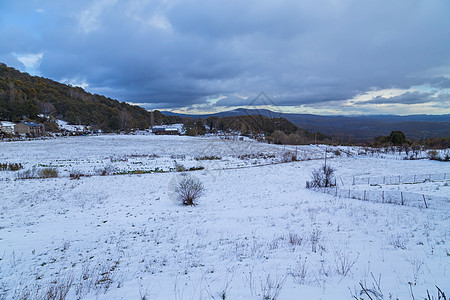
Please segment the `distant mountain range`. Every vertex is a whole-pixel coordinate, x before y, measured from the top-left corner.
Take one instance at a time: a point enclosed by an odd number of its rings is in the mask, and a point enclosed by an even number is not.
[[[240,108],[233,110],[213,114],[195,115],[179,114],[166,111],[160,111],[165,115],[196,118],[223,117],[247,115],[260,115],[268,117],[285,118],[293,123],[300,128],[315,132],[319,131],[344,141],[359,141],[363,142],[372,141],[375,136],[387,135],[394,130],[402,130],[409,139],[422,139],[425,133],[425,137],[446,137],[450,136],[450,115],[409,115],[405,116],[391,115],[344,116],[326,116],[306,114],[279,113],[264,109],[250,109]]]

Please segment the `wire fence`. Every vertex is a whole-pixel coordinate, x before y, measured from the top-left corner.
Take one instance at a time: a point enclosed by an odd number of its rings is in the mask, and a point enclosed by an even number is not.
[[[420,194],[411,192],[393,191],[385,191],[363,190],[342,189],[336,186],[334,187],[314,188],[315,191],[318,191],[339,197],[355,199],[366,201],[384,203],[389,203],[399,205],[413,206],[425,208],[434,207],[438,207],[439,203],[450,202],[450,198]]]
[[[450,173],[441,173],[439,174],[420,174],[408,175],[390,176],[368,177],[361,177],[353,176],[352,185],[385,185],[406,184],[423,183],[429,181],[431,182],[436,181],[443,181],[450,180]]]

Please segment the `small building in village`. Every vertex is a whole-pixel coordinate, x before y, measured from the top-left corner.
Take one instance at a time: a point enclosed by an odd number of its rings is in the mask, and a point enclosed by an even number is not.
[[[15,123],[4,121],[0,121],[0,131],[1,133],[13,135],[14,133],[14,131]]]
[[[44,126],[41,124],[37,124],[33,122],[22,122],[20,123],[19,123],[14,126],[14,130],[15,134],[22,134],[34,136],[40,136],[44,134]]]
[[[174,127],[164,126],[156,126],[152,128],[152,133],[153,133],[157,135],[179,135],[180,133],[178,129]]]

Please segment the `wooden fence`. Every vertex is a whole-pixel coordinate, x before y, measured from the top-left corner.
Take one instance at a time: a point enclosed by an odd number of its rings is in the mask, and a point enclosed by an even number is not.
[[[437,207],[440,202],[450,202],[450,198],[434,196],[402,191],[390,191],[368,190],[359,190],[345,189],[334,186],[336,187],[318,188],[314,188],[314,190],[318,191],[339,197],[349,198],[382,203],[389,203],[399,205],[403,205],[427,208],[432,207]]]
[[[383,185],[406,184],[423,183],[429,181],[433,182],[434,181],[443,181],[450,180],[450,173],[443,173],[439,174],[420,174],[408,175],[390,176],[368,177],[360,177],[354,176],[352,180],[352,185]]]

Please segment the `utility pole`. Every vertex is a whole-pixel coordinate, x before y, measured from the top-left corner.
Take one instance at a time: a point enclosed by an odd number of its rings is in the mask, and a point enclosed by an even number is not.
[[[326,162],[327,158],[327,154],[328,150],[326,146],[325,151],[325,160],[323,169],[325,180],[325,187],[328,187],[329,185],[329,180],[330,178],[329,173],[327,169]]]
[[[428,133],[428,131],[424,130],[422,131],[424,135],[423,138],[423,147],[425,150],[425,145],[426,133]]]

